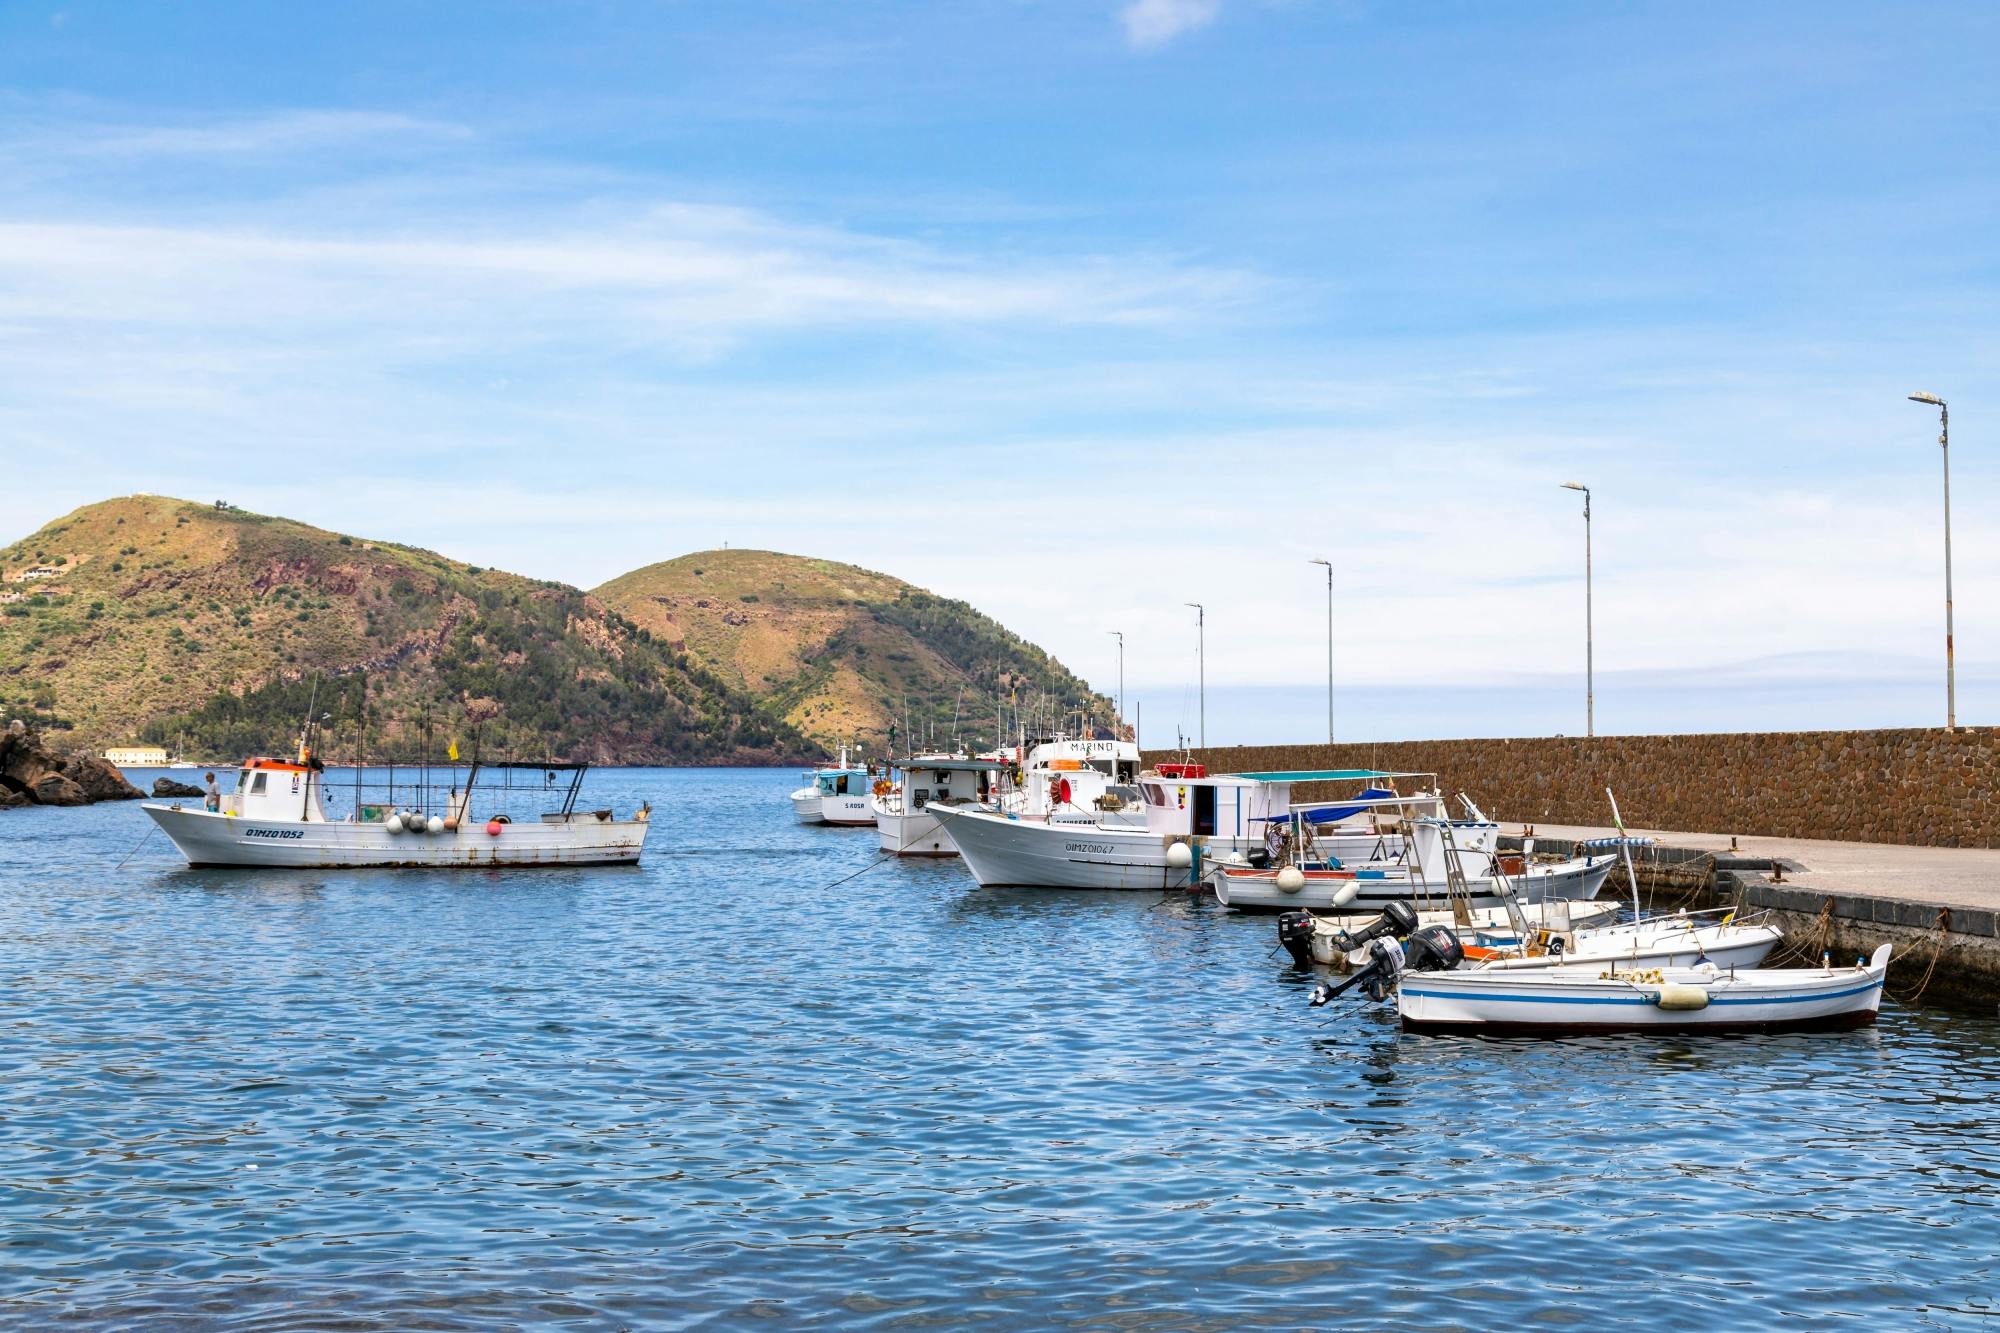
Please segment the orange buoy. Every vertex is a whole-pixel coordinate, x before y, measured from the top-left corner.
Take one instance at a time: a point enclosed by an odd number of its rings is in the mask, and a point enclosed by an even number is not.
[[[485,829],[488,835],[496,837],[500,835],[503,826],[498,819],[492,819],[487,822]]]

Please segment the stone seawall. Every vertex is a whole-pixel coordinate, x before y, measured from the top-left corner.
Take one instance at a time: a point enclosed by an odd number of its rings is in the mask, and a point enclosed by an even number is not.
[[[1447,793],[1465,792],[1500,821],[1607,826],[1611,819],[1603,790],[1614,789],[1628,827],[1955,847],[2000,847],[2000,732],[1989,730],[1895,729],[1866,731],[1461,740],[1209,748],[1194,753],[1214,771],[1367,768],[1437,772]],[[1148,752],[1148,764],[1179,757],[1165,752]],[[1301,789],[1301,800],[1335,794]]]

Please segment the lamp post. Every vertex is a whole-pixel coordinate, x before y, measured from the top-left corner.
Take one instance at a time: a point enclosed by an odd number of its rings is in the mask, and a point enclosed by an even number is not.
[[[1205,728],[1205,610],[1202,604],[1191,602],[1184,603],[1198,611],[1198,669],[1199,731],[1201,748],[1206,749]]]
[[[1584,499],[1583,515],[1586,527],[1586,737],[1594,737],[1594,641],[1591,533],[1591,495],[1589,487],[1574,481],[1560,483],[1564,488],[1582,492]]]
[[[1124,636],[1122,631],[1112,630],[1107,632],[1118,640],[1118,681],[1117,702],[1118,718],[1120,734],[1119,739],[1123,740],[1122,732],[1124,728],[1123,711],[1123,678]]]
[[[1325,567],[1327,576],[1327,712],[1328,740],[1330,747],[1334,742],[1333,619],[1333,565],[1328,559],[1314,557],[1309,563]]]
[[[1948,405],[1936,394],[1920,392],[1907,395],[1911,401],[1939,408],[1941,426],[1940,441],[1943,465],[1946,636],[1945,641],[1947,672],[1947,731],[1955,731],[1955,675],[1951,557],[1948,432]]]

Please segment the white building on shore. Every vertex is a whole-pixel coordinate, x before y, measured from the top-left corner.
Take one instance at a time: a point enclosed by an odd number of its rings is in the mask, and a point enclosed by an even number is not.
[[[165,748],[156,746],[109,747],[104,753],[104,758],[112,764],[121,767],[165,767],[169,763]]]

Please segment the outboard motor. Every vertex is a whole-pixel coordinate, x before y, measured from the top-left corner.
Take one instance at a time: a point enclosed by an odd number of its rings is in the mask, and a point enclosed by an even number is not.
[[[1446,971],[1454,969],[1464,961],[1465,955],[1462,943],[1451,928],[1441,924],[1423,928],[1410,936],[1405,943],[1405,971]]]
[[[1391,913],[1386,911],[1382,918],[1355,936],[1373,935],[1368,944],[1369,962],[1337,986],[1320,986],[1311,998],[1314,1008],[1359,985],[1376,1001],[1385,998],[1398,977],[1405,971],[1440,971],[1454,969],[1465,957],[1462,944],[1449,926],[1437,925],[1407,932],[1390,932],[1381,928]],[[1392,909],[1401,909],[1401,917],[1414,927],[1415,913],[1402,904],[1391,904]],[[1398,941],[1396,934],[1406,934],[1406,940]]]
[[[1271,863],[1270,853],[1265,849],[1260,847],[1252,849],[1245,854],[1245,862],[1254,869],[1266,869]]]
[[[1352,952],[1383,936],[1406,937],[1418,930],[1418,916],[1408,904],[1398,901],[1391,901],[1375,921],[1355,932],[1339,931],[1334,934],[1334,946],[1342,952]]]
[[[1278,940],[1298,967],[1307,968],[1314,962],[1310,947],[1316,931],[1317,920],[1311,912],[1302,910],[1285,911],[1278,917]]]

